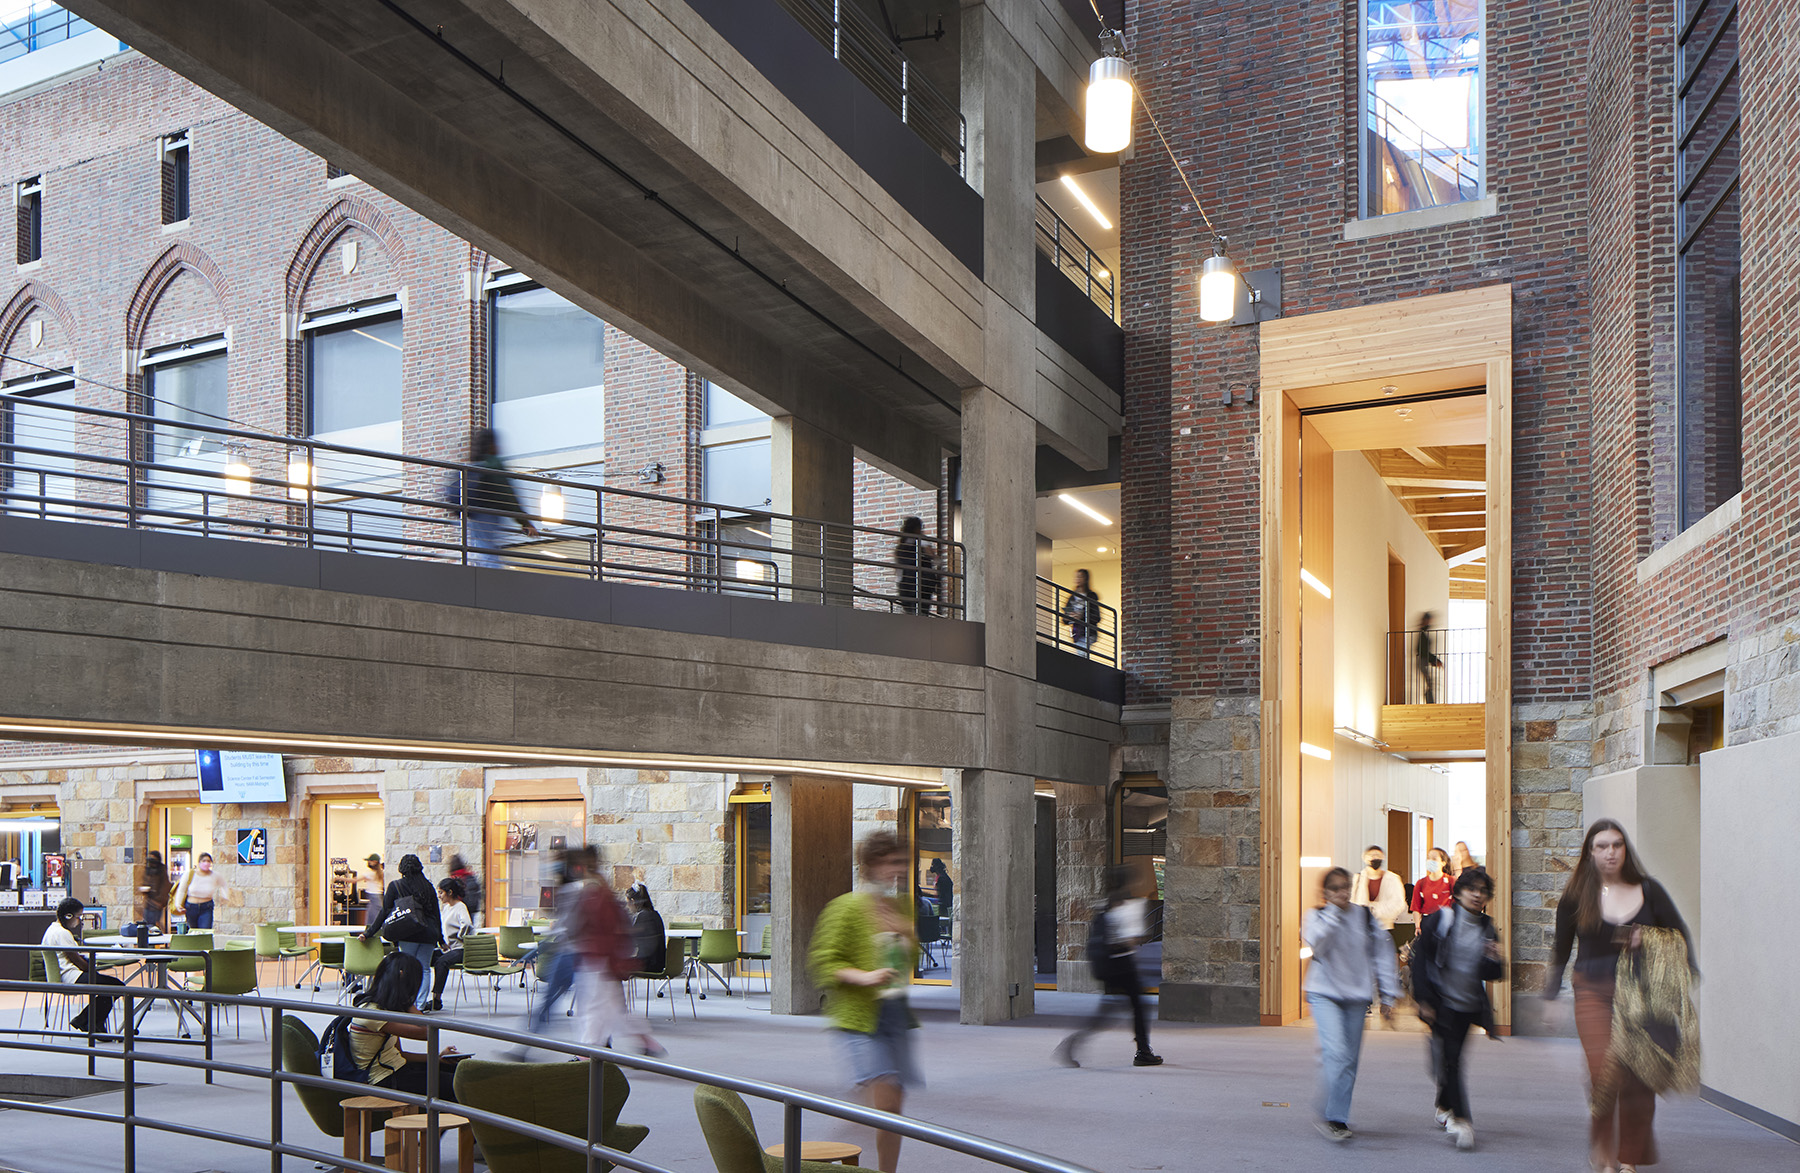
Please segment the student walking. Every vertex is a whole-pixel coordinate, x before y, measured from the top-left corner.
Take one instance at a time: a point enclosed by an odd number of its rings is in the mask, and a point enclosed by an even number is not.
[[[462,887],[461,899],[467,909],[473,928],[482,928],[484,923],[484,889],[479,875],[460,854],[452,854],[448,862],[448,874],[459,881]]]
[[[927,546],[921,519],[915,515],[904,518],[901,527],[902,536],[896,545],[895,558],[899,571],[896,586],[902,612],[914,614],[930,614],[934,612],[941,581],[933,554]]]
[[[143,871],[143,884],[138,888],[143,897],[142,920],[153,931],[160,930],[171,898],[171,886],[168,870],[161,853],[151,849],[146,854],[146,860]]]
[[[372,853],[364,860],[367,870],[357,876],[356,883],[364,905],[365,925],[372,924],[381,909],[382,897],[386,887],[385,871],[381,855]]]
[[[1076,1052],[1081,1043],[1104,1026],[1120,997],[1128,1001],[1131,1010],[1136,1050],[1133,1066],[1157,1066],[1164,1061],[1150,1049],[1148,1021],[1137,957],[1139,947],[1148,935],[1146,900],[1130,896],[1128,869],[1114,866],[1108,872],[1108,889],[1103,907],[1095,912],[1090,926],[1087,953],[1096,978],[1103,982],[1103,994],[1088,1021],[1060,1043],[1054,1053],[1056,1060],[1068,1067],[1080,1067]]]
[[[433,886],[424,877],[422,864],[416,854],[403,855],[398,866],[399,876],[386,886],[381,907],[361,936],[365,942],[377,936],[396,945],[400,952],[413,956],[420,964],[419,978],[414,1003],[417,1011],[424,1012],[428,1004],[432,960],[443,934],[439,903]]]
[[[921,1083],[913,1056],[910,1036],[917,1023],[907,1003],[908,982],[917,965],[919,951],[912,902],[900,893],[899,885],[908,881],[910,857],[897,836],[883,829],[869,834],[858,847],[859,880],[856,890],[831,900],[816,922],[808,960],[815,983],[825,991],[825,1013],[841,1043],[855,1085],[872,1108],[898,1114],[904,1105],[905,1088]],[[895,1173],[901,1141],[900,1134],[876,1131],[877,1168],[884,1173]]]
[[[1474,1134],[1463,1072],[1463,1052],[1471,1027],[1479,1025],[1491,1039],[1497,1037],[1492,1009],[1484,983],[1503,979],[1505,967],[1497,931],[1485,911],[1492,894],[1492,881],[1485,873],[1471,870],[1456,882],[1451,904],[1431,914],[1422,924],[1414,941],[1411,966],[1413,990],[1420,1018],[1432,1028],[1432,1057],[1437,1081],[1436,1120],[1448,1132],[1459,1150],[1474,1149]]]
[[[1596,1173],[1631,1173],[1658,1160],[1653,1131],[1656,1092],[1697,1083],[1697,1059],[1686,979],[1692,971],[1692,946],[1687,927],[1663,886],[1645,874],[1621,825],[1603,818],[1589,826],[1576,865],[1556,909],[1552,963],[1542,997],[1554,1005],[1571,952],[1578,947],[1572,979],[1576,1028],[1586,1057],[1591,1083],[1589,1160]],[[1614,1053],[1615,1041],[1633,1039],[1631,1023],[1618,1023],[1624,993],[1619,978],[1626,965],[1660,961],[1668,984],[1680,987],[1667,993],[1666,1019],[1678,1029],[1641,1048],[1653,1059],[1657,1087],[1645,1082],[1644,1073],[1653,1067]],[[1685,964],[1671,967],[1665,964],[1670,957]]]
[[[214,861],[211,854],[203,852],[199,855],[195,866],[184,873],[174,895],[175,906],[183,910],[188,932],[214,928],[215,904],[229,899],[229,892],[214,870]]]
[[[1386,852],[1378,845],[1371,845],[1364,852],[1365,867],[1356,873],[1350,899],[1352,903],[1369,908],[1384,930],[1391,930],[1397,919],[1406,914],[1408,905],[1404,882],[1395,873],[1385,868]]]
[[[556,864],[562,880],[553,896],[553,919],[550,932],[541,936],[532,956],[542,959],[537,970],[541,984],[536,1004],[527,1019],[527,1032],[536,1036],[544,1033],[549,1013],[556,1003],[573,988],[576,973],[575,956],[573,943],[586,873],[583,855],[578,851],[564,851]],[[523,1060],[524,1049],[520,1048],[512,1055],[517,1060]]]
[[[1089,655],[1098,635],[1102,617],[1098,594],[1090,587],[1090,572],[1086,569],[1076,569],[1075,584],[1063,609],[1063,618],[1070,628],[1070,639],[1083,655]]]
[[[598,850],[590,846],[580,850],[587,877],[575,913],[575,930],[572,943],[575,955],[581,1042],[591,1046],[615,1046],[626,1036],[636,1037],[642,1054],[659,1057],[667,1053],[646,1027],[638,1027],[628,1015],[623,1000],[621,983],[634,969],[631,930],[617,896],[600,875]]]
[[[1318,1098],[1319,1130],[1333,1143],[1352,1138],[1348,1122],[1364,1027],[1372,996],[1378,996],[1383,1019],[1392,1021],[1392,1006],[1400,992],[1392,938],[1368,909],[1350,902],[1351,876],[1340,866],[1328,871],[1322,881],[1323,906],[1306,912],[1301,935],[1313,952],[1304,987],[1315,1022],[1321,1062]]]
[[[1432,847],[1427,852],[1427,875],[1415,883],[1410,908],[1420,921],[1451,903],[1454,880],[1448,873],[1449,856],[1442,848]]]
[[[477,467],[474,471],[456,474],[451,481],[449,493],[450,504],[463,506],[468,544],[474,551],[469,564],[481,567],[500,568],[503,564],[498,555],[505,537],[506,522],[511,519],[527,536],[537,537],[538,530],[520,501],[512,479],[500,455],[497,434],[491,427],[474,429],[467,463]]]

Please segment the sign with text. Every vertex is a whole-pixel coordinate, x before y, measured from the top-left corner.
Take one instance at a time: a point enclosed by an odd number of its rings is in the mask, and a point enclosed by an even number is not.
[[[267,865],[268,848],[267,831],[263,828],[247,828],[238,830],[237,847],[238,863],[242,865]]]
[[[281,803],[287,800],[282,755],[202,749],[196,752],[201,800],[206,803]]]

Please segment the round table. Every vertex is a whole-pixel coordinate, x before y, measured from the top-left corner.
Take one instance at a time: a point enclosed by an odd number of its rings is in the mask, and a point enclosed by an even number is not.
[[[426,1137],[430,1117],[420,1114],[393,1117],[386,1121],[384,1128],[385,1163],[388,1169],[422,1173],[425,1168],[425,1146],[437,1144],[437,1136]],[[473,1152],[474,1144],[469,1118],[441,1112],[437,1118],[438,1133],[457,1131],[459,1135],[458,1173],[473,1173]]]
[[[801,1146],[801,1160],[829,1163],[855,1164],[862,1153],[861,1147],[850,1143],[829,1141],[802,1141]],[[785,1157],[785,1144],[777,1144],[766,1147],[765,1152],[778,1158]]]

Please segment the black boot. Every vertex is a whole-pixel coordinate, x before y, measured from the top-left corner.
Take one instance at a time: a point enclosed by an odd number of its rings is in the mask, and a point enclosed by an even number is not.
[[[1141,1067],[1162,1065],[1164,1061],[1160,1056],[1152,1052],[1147,1047],[1138,1049],[1133,1061],[1133,1065]]]

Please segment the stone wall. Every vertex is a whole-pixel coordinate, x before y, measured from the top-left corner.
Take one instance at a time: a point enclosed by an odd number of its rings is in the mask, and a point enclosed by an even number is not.
[[[1584,830],[1582,823],[1583,787],[1595,768],[1596,728],[1592,703],[1538,703],[1514,705],[1512,728],[1513,775],[1512,780],[1512,980],[1515,1007],[1524,1006],[1541,988],[1553,945],[1555,907],[1578,857]],[[1514,1029],[1523,1032],[1536,1028],[1537,1015],[1514,1012]]]
[[[1097,901],[1104,895],[1106,865],[1111,853],[1107,838],[1106,788],[1062,783],[1055,784],[1056,858],[1056,893],[1058,931],[1057,986],[1060,991],[1092,992],[1099,989],[1085,956],[1088,927]]]

